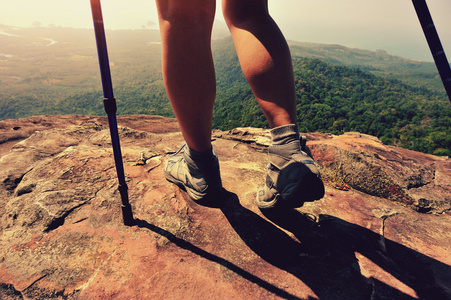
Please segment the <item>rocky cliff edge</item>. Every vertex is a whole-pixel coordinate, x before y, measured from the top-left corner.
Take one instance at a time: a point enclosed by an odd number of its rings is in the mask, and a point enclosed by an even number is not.
[[[266,161],[265,150],[269,141],[268,131],[251,128],[240,128],[227,132],[215,131],[213,145],[218,153],[224,186],[227,191],[213,208],[192,203],[185,193],[164,179],[163,166],[167,156],[177,150],[183,141],[175,120],[154,116],[119,116],[118,122],[130,200],[135,220],[135,226],[123,226],[116,174],[106,118],[100,117],[72,116],[43,116],[26,119],[0,121],[0,299],[451,299],[451,160],[385,145],[373,137],[355,133],[333,136],[315,133],[307,134],[309,146],[321,169],[326,185],[326,196],[318,201],[304,204],[300,209],[261,213],[254,203],[256,190],[264,182]]]

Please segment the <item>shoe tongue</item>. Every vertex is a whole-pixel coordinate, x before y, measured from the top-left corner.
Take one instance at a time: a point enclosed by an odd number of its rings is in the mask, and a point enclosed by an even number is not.
[[[273,158],[274,160],[274,155],[277,157],[286,161],[290,160],[293,155],[300,153],[301,149],[300,148],[299,140],[298,140],[282,145],[273,145],[269,147],[268,148],[268,152],[270,155],[270,162]]]

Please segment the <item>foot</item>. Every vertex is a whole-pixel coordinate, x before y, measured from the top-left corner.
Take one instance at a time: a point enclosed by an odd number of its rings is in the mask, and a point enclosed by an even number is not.
[[[324,196],[324,186],[317,168],[311,154],[310,150],[305,143],[305,136],[299,139],[283,145],[273,145],[269,147],[269,163],[265,187],[258,191],[256,201],[259,208],[264,209],[272,208],[279,206],[294,208],[302,206],[304,202],[308,202],[320,199]]]
[[[175,184],[187,192],[191,199],[195,201],[199,201],[203,200],[208,196],[214,194],[222,189],[222,184],[220,176],[219,164],[217,156],[214,150],[203,157],[197,157],[194,159],[189,148],[184,144],[177,152],[170,156],[166,164],[164,171],[165,176],[168,181]]]

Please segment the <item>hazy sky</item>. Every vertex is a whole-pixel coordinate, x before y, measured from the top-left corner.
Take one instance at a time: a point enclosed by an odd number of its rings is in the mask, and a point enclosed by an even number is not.
[[[433,61],[428,48],[411,0],[269,0],[271,14],[284,33],[287,39],[305,42],[332,43],[341,44],[346,46],[372,50],[383,49],[393,54],[416,59]],[[1,0],[0,7],[0,24],[24,27],[40,25],[45,26],[53,26],[92,28],[92,24],[89,0],[17,0],[11,1]],[[106,29],[157,28],[157,20],[155,4],[155,0],[103,0],[102,5]],[[427,2],[447,56],[451,59],[451,0],[428,0]],[[221,21],[222,17],[218,6],[217,20]]]

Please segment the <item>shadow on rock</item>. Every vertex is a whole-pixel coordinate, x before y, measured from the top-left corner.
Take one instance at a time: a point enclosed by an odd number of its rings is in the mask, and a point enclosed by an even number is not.
[[[362,227],[328,215],[320,215],[318,219],[293,209],[282,209],[261,211],[268,220],[242,206],[236,194],[224,190],[223,196],[218,198],[213,205],[206,206],[219,208],[235,231],[251,250],[270,264],[295,276],[312,289],[319,299],[417,299],[373,277],[367,278],[362,274],[356,254],[361,254],[401,282],[414,290],[419,299],[448,299],[449,295],[435,280],[434,272],[438,270],[444,274],[451,274],[451,267]],[[142,220],[135,219],[135,225],[141,228],[145,228],[163,236],[179,247],[225,267],[247,280],[282,298],[289,299],[300,299],[294,295],[247,271],[227,260],[202,249],[166,230]],[[294,236],[290,236],[286,231],[291,232]],[[434,265],[434,271],[430,268]]]
[[[225,267],[234,272],[240,276],[253,283],[280,297],[287,299],[300,299],[293,295],[252,274],[227,260],[218,256],[208,252],[198,247],[187,241],[177,237],[170,232],[157,226],[151,224],[146,221],[138,219],[135,219],[135,225],[141,228],[148,229],[167,238],[171,242],[181,248],[189,251],[203,258],[219,264]]]
[[[389,240],[370,230],[329,215],[320,215],[318,220],[293,209],[262,212],[273,224],[240,205],[237,195],[227,192],[227,199],[221,209],[231,225],[244,242],[257,254],[263,259],[269,263],[294,275],[311,288],[320,299],[389,299],[416,299],[372,277],[368,278],[362,275],[358,261],[355,253],[358,252],[414,290],[420,299],[448,299],[448,295],[435,281],[431,268],[433,264],[444,272],[451,273],[451,267],[397,243]],[[297,238],[293,238],[274,224],[292,233]]]

